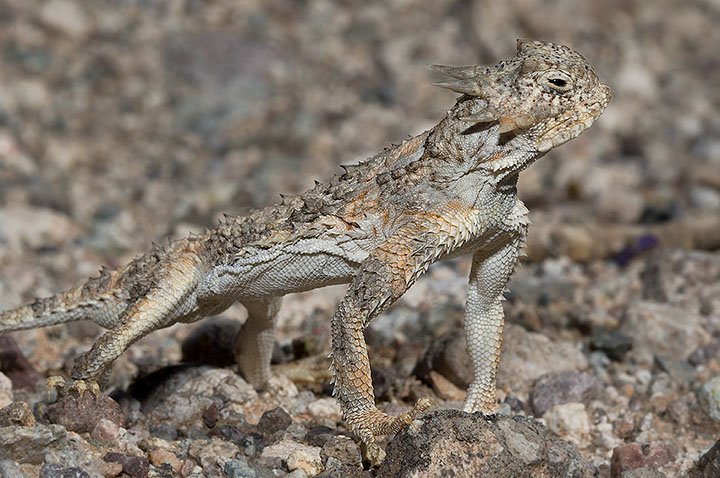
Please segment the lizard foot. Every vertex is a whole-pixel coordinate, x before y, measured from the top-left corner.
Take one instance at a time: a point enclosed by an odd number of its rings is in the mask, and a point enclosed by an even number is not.
[[[362,443],[361,449],[364,457],[373,467],[379,465],[385,457],[385,453],[376,443],[375,436],[396,433],[406,425],[415,428],[413,422],[417,416],[432,406],[438,405],[433,399],[423,398],[418,400],[413,408],[408,412],[395,416],[389,416],[375,408],[361,412],[351,413],[346,417],[346,421],[356,433],[360,436]]]
[[[68,394],[69,392],[76,391],[81,400],[85,391],[88,390],[97,398],[100,394],[100,387],[96,381],[74,380],[68,380],[60,376],[52,376],[47,379],[48,394],[54,389],[58,390],[58,394]]]
[[[413,422],[417,416],[432,406],[438,406],[434,400],[427,398],[420,398],[416,403],[414,407],[409,411],[396,416],[389,416],[382,413],[378,412],[380,416],[373,417],[375,422],[370,424],[374,435],[383,435],[396,433],[406,425],[414,428],[415,427]]]
[[[396,424],[397,428],[393,433],[396,432],[406,424],[415,429],[414,421],[417,416],[432,406],[438,406],[437,402],[429,398],[422,398],[417,400],[415,406],[408,412],[399,415],[395,417],[391,417]]]

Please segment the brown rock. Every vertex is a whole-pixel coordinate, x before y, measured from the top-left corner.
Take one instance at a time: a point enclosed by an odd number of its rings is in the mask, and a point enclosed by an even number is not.
[[[450,381],[438,372],[431,370],[428,375],[428,379],[435,393],[440,397],[446,400],[463,401],[466,395],[466,392],[457,387]]]
[[[333,459],[344,466],[352,468],[362,469],[362,458],[360,448],[349,436],[334,436],[328,439],[323,445],[320,454],[324,462],[328,462],[328,459]]]
[[[403,478],[433,476],[481,476],[485,478],[516,476],[555,476],[592,477],[595,471],[593,465],[584,462],[575,444],[554,437],[548,429],[534,419],[517,416],[513,418],[498,415],[496,420],[488,422],[478,414],[470,414],[455,410],[441,410],[425,416],[423,426],[418,430],[408,427],[402,430],[388,446],[386,459],[378,470],[377,478]]]
[[[530,404],[533,411],[537,416],[541,416],[548,410],[556,405],[574,402],[587,404],[600,395],[601,386],[597,379],[592,375],[573,370],[569,370],[564,372],[547,374],[540,377],[535,383],[530,393]]]
[[[466,389],[472,379],[472,369],[469,357],[466,351],[466,344],[464,335],[461,330],[453,330],[434,340],[415,366],[413,374],[422,380],[428,380],[428,375],[430,371],[434,370],[460,388]]]
[[[94,428],[91,433],[92,438],[106,444],[116,446],[119,442],[121,433],[121,429],[117,424],[110,420],[102,418]]]
[[[647,467],[652,468],[658,468],[675,460],[675,453],[668,444],[660,442],[654,442],[640,443],[635,442],[623,445],[614,448],[611,460],[611,478],[620,478],[625,471],[630,470]]]
[[[101,419],[107,419],[121,427],[125,425],[126,418],[117,402],[105,395],[95,396],[90,392],[86,392],[80,397],[75,391],[60,397],[57,402],[47,406],[44,412],[44,418],[50,422],[64,426],[67,430],[79,433],[92,432],[95,427]]]
[[[147,459],[143,457],[123,454],[114,452],[111,452],[106,454],[103,458],[104,461],[118,463],[122,465],[122,472],[133,478],[143,478],[147,477],[149,470],[149,463]]]
[[[20,389],[29,391],[33,391],[36,382],[42,378],[34,369],[30,363],[25,357],[15,342],[10,335],[2,335],[0,338],[0,369],[11,381],[15,389]]]
[[[258,422],[258,429],[261,433],[269,435],[281,430],[285,430],[292,423],[292,419],[288,413],[281,407],[276,407],[274,409],[264,412]]]
[[[150,463],[155,467],[159,467],[163,464],[167,464],[177,473],[179,473],[182,467],[183,462],[173,453],[171,451],[163,449],[156,449],[151,451],[150,451],[148,455]]]
[[[36,421],[34,416],[27,403],[19,401],[15,401],[1,409],[0,410],[0,427],[11,426],[31,427],[36,425]]]

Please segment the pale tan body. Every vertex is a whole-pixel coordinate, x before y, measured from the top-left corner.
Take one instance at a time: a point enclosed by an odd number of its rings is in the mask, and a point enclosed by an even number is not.
[[[230,219],[208,233],[160,246],[118,271],[106,271],[80,288],[0,315],[0,332],[87,318],[109,329],[76,363],[71,376],[77,383],[101,381],[112,362],[134,342],[155,329],[220,313],[237,300],[247,307],[249,317],[239,335],[237,351],[240,370],[258,388],[268,379],[275,318],[283,295],[338,283],[351,283],[332,320],[332,368],[336,393],[346,421],[367,446],[371,461],[383,458],[374,436],[395,432],[430,404],[422,399],[410,413],[391,418],[376,409],[363,331],[369,322],[394,302],[436,261],[473,253],[465,322],[467,342],[475,373],[463,409],[496,414],[495,381],[503,329],[502,293],[523,248],[528,225],[527,210],[516,195],[517,174],[550,149],[576,137],[600,115],[610,98],[609,89],[599,81],[585,59],[566,47],[540,42],[518,42],[518,56],[495,67],[437,68],[455,80],[441,85],[465,94],[435,128],[346,171],[346,173],[301,195],[243,218]]]

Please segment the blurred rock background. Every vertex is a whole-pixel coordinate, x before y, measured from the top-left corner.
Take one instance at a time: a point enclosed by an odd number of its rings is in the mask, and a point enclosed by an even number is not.
[[[525,330],[582,345],[582,355],[567,368],[590,370],[633,403],[646,403],[634,419],[616,415],[602,422],[587,405],[593,428],[604,422],[615,431],[577,428],[571,434],[587,458],[609,474],[609,456],[618,444],[659,437],[642,435],[644,413],[657,414],[648,391],[657,372],[652,343],[635,343],[628,368],[618,372],[589,351],[591,334],[603,327],[637,337],[649,330],[644,318],[676,315],[681,328],[688,301],[677,303],[679,314],[634,299],[653,299],[670,285],[657,285],[656,276],[681,282],[701,269],[697,306],[690,324],[679,361],[720,338],[716,269],[717,253],[676,258],[646,251],[667,246],[712,249],[720,248],[720,3],[714,0],[609,0],[598,2],[563,0],[450,1],[391,0],[382,2],[259,0],[0,0],[0,308],[10,308],[81,282],[105,264],[114,267],[146,249],[151,242],[212,226],[222,212],[236,214],[277,201],[279,192],[295,194],[340,171],[338,165],[355,162],[434,125],[454,102],[454,95],[430,85],[436,78],[426,64],[491,64],[514,55],[516,38],[542,39],[571,45],[586,57],[615,94],[611,105],[589,132],[553,152],[522,175],[520,188],[534,223],[529,261],[519,268],[507,310],[520,341]],[[436,320],[438,301],[453,310],[462,304],[467,260],[438,268],[372,329],[378,346],[421,338],[414,358],[432,336],[458,325],[444,309]],[[325,325],[342,288],[291,298],[284,313],[287,344],[316,322]],[[15,335],[37,369],[60,367],[68,338],[37,331]],[[712,354],[680,388],[686,408],[701,405],[693,393],[718,372]],[[674,470],[687,470],[712,442],[710,431],[691,444],[678,443]],[[527,401],[529,387],[542,371],[505,389]],[[179,346],[169,344],[161,363],[179,360]],[[666,431],[668,440],[690,426],[682,420]],[[623,340],[610,338],[610,346],[597,347],[607,358]],[[660,327],[655,338],[659,343],[676,340]],[[418,317],[433,331],[419,335]],[[530,347],[527,340],[508,347]],[[240,308],[225,315],[243,316]],[[640,388],[623,391],[623,383]]]

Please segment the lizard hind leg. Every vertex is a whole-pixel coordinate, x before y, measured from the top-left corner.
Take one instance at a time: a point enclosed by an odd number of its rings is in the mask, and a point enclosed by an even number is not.
[[[242,299],[241,302],[248,312],[248,318],[239,332],[236,341],[235,356],[242,375],[258,390],[262,390],[270,377],[270,364],[274,342],[274,337],[276,317],[281,305],[282,297],[275,297],[263,299]]]
[[[200,273],[200,260],[194,253],[178,254],[165,266],[155,274],[153,285],[128,305],[119,317],[118,324],[98,338],[90,349],[76,360],[71,375],[72,381],[79,385],[71,387],[77,389],[82,388],[84,382],[92,386],[94,382],[102,384],[109,376],[113,361],[121,355],[134,343],[153,331],[173,324],[196,308],[194,293]]]
[[[387,248],[376,253],[365,261],[359,273],[350,285],[331,322],[332,346],[332,367],[335,394],[342,410],[345,421],[360,438],[365,447],[367,459],[373,467],[382,461],[384,453],[377,443],[374,436],[395,433],[434,403],[427,399],[420,399],[411,411],[397,416],[389,416],[376,408],[369,359],[364,334],[365,326],[401,296],[425,268],[427,259],[420,255],[406,256],[392,252],[405,250],[397,244],[389,243]]]

